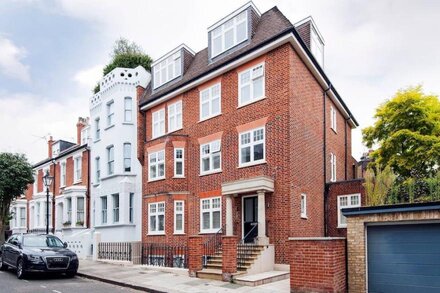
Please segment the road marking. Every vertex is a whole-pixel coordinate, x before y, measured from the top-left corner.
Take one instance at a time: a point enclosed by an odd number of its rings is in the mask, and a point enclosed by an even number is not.
[[[29,283],[29,281],[27,280],[22,280],[25,282]]]
[[[40,287],[44,288],[48,288],[46,286],[42,285],[40,285]]]
[[[63,293],[61,291],[55,290],[51,290],[55,293]]]

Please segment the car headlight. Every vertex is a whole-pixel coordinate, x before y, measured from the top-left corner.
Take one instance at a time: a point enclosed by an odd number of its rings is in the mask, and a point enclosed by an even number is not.
[[[71,260],[77,260],[78,259],[77,255],[73,255],[72,257],[71,255]]]
[[[34,255],[28,255],[28,260],[33,263],[37,264],[42,262],[42,258],[40,256]]]

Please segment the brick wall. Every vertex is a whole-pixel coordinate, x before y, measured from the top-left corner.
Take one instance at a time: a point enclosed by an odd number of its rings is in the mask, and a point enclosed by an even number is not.
[[[440,220],[440,211],[436,210],[431,211],[404,212],[388,213],[377,213],[362,215],[351,216],[347,217],[347,230],[348,266],[348,287],[350,292],[367,292],[366,251],[366,244],[367,246],[365,235],[366,223],[392,223],[399,224],[399,222],[423,221],[436,220]]]
[[[223,236],[222,241],[222,253],[223,257],[222,262],[222,275],[223,281],[231,282],[233,274],[237,272],[237,236]]]
[[[346,253],[345,238],[290,238],[290,284],[291,292],[346,292]]]
[[[364,179],[352,179],[354,180],[342,181],[327,184],[328,188],[327,197],[327,235],[330,237],[347,237],[347,228],[338,228],[338,210],[337,197],[341,195],[355,194],[357,193],[361,194],[361,206],[365,206],[366,198],[365,192],[365,188],[363,187]]]

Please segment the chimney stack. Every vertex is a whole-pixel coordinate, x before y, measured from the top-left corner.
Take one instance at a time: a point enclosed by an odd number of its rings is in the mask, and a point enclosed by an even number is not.
[[[54,137],[50,136],[48,142],[48,157],[51,158],[52,158],[52,152],[53,138]]]
[[[81,132],[84,127],[87,126],[87,118],[85,118],[79,117],[76,125],[77,129],[77,144],[80,145],[81,145]]]

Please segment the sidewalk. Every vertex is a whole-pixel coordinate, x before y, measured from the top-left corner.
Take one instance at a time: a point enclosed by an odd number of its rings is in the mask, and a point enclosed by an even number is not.
[[[230,292],[249,292],[258,293],[281,292],[290,292],[289,280],[284,280],[260,286],[254,287],[243,286],[235,284],[212,280],[208,280],[188,277],[187,270],[179,269],[173,269],[174,272],[163,272],[155,270],[150,267],[134,265],[111,264],[102,262],[97,262],[86,260],[80,260],[80,267],[77,275],[135,289],[148,292]]]

